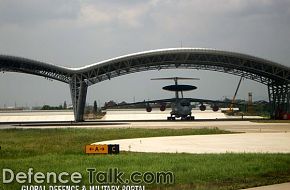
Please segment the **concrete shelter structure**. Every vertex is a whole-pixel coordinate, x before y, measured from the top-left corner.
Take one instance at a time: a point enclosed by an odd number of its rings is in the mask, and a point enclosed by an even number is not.
[[[19,72],[41,76],[67,83],[70,87],[75,119],[77,121],[83,121],[84,111],[88,86],[119,76],[142,71],[168,69],[189,69],[206,70],[222,72],[239,76],[262,83],[268,87],[269,100],[272,106],[271,114],[274,119],[280,112],[290,112],[290,67],[279,64],[268,60],[244,54],[232,52],[211,49],[191,48],[173,48],[169,49],[161,49],[142,52],[127,55],[103,61],[80,68],[68,68],[14,56],[0,55],[0,72]]]

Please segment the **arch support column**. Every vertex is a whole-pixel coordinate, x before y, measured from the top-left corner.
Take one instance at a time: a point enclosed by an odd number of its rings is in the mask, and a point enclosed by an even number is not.
[[[75,121],[77,122],[84,121],[84,113],[86,100],[87,90],[88,85],[87,84],[84,80],[82,80],[81,76],[75,74],[75,75],[72,76],[70,82],[70,89],[72,101],[74,112]]]
[[[290,84],[284,83],[271,83],[273,84],[268,84],[269,102],[270,100],[271,108],[271,118],[276,119],[280,119],[281,117],[281,113],[288,112],[286,113],[290,113]]]

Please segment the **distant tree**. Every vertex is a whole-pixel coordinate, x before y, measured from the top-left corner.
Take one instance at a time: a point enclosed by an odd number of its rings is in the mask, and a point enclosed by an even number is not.
[[[64,107],[61,105],[57,106],[53,106],[45,105],[40,109],[43,110],[60,110]]]
[[[96,113],[97,113],[98,109],[96,99],[94,102],[93,108],[93,112]]]
[[[128,103],[124,101],[122,101],[122,102],[117,105],[126,105]]]
[[[64,101],[63,108],[63,109],[67,109],[67,105],[66,101]]]
[[[45,110],[50,110],[52,108],[48,105],[45,105],[40,109]]]
[[[105,102],[105,107],[110,107],[117,106],[117,103],[114,101],[112,100],[108,102]]]

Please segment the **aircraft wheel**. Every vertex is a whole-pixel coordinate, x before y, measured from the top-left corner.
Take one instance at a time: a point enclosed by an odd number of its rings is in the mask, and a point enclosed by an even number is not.
[[[167,117],[167,120],[171,121],[175,120],[175,117],[169,116],[171,117]]]
[[[195,118],[196,117],[192,116],[191,115],[190,120],[195,120]]]

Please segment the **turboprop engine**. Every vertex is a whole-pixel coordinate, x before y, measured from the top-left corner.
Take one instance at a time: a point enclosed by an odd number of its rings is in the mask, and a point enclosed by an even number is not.
[[[166,104],[164,103],[160,105],[160,111],[165,111],[166,109]]]
[[[146,111],[149,112],[153,111],[152,110],[152,107],[149,105],[146,106]]]
[[[213,111],[216,112],[220,109],[219,108],[217,105],[214,105],[212,108]]]
[[[202,105],[199,106],[199,108],[201,111],[205,111],[206,110],[206,106],[202,104]]]

